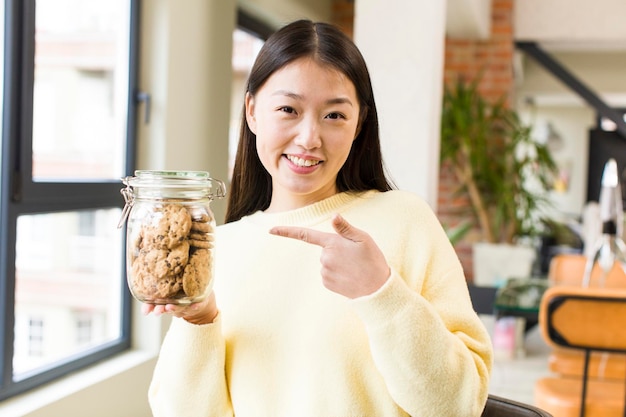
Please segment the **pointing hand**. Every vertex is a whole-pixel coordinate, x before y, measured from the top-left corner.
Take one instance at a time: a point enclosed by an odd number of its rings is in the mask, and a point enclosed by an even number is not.
[[[378,290],[387,280],[390,274],[390,269],[381,251],[371,237],[363,231],[352,226],[344,218],[337,214],[332,218],[332,224],[336,233],[328,233],[307,228],[286,226],[273,227],[269,232],[275,235],[295,239],[322,247],[321,260],[321,274],[324,286],[330,290],[350,298],[356,298],[370,294]]]

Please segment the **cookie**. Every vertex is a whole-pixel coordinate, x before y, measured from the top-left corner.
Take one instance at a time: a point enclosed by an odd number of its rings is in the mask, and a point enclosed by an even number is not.
[[[214,241],[214,237],[212,234],[206,233],[201,233],[195,232],[192,230],[188,237],[191,240],[213,241]]]
[[[171,249],[160,249],[154,248],[142,249],[138,258],[142,258],[146,265],[146,269],[151,273],[155,275],[158,279],[180,275],[188,262],[189,256],[189,243],[185,239],[181,244]]]
[[[154,294],[157,299],[162,299],[175,298],[182,289],[182,283],[180,277],[167,277],[157,281],[156,288]]]
[[[191,228],[191,216],[187,210],[181,206],[173,204],[166,204],[159,210],[154,212],[149,222],[145,223],[142,233],[143,240],[145,241],[144,246],[160,248],[172,248],[180,244],[187,236]]]
[[[159,299],[165,299],[175,297],[182,289],[182,281],[180,276],[172,277],[158,278],[147,269],[143,263],[137,261],[133,264],[132,275],[132,290],[136,297],[148,301],[156,301]]]
[[[208,222],[192,221],[191,227],[191,231],[201,233],[207,233],[212,232],[212,227],[211,223]]]
[[[202,249],[208,249],[213,248],[213,244],[211,241],[205,240],[193,239],[189,239],[189,245],[192,247]]]
[[[130,284],[134,295],[147,302],[168,303],[187,298],[196,299],[204,294],[211,277],[212,256],[214,223],[212,218],[206,210],[201,207],[188,207],[178,204],[167,203],[153,207],[153,211],[143,218],[138,231],[129,243],[129,262],[131,266]]]
[[[191,254],[188,264],[185,267],[182,279],[183,290],[188,297],[196,297],[203,294],[209,282],[210,278],[211,253],[205,249],[198,249]]]

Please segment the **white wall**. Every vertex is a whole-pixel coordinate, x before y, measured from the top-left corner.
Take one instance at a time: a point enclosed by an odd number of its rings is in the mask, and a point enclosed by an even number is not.
[[[448,37],[463,39],[485,39],[489,37],[491,33],[491,12],[492,0],[447,0],[446,15],[446,33]]]
[[[622,0],[525,0],[514,2],[514,26],[516,39],[533,40],[550,43],[587,45],[591,48],[602,47],[609,45],[626,47],[626,26],[623,19],[626,15],[626,3]]]
[[[408,2],[404,0],[358,0],[356,4],[354,37],[366,60],[371,74],[378,112],[383,153],[387,167],[399,188],[416,192],[436,210],[439,170],[439,138],[445,28],[445,4],[441,2]]]
[[[547,105],[537,104],[532,108],[521,106],[521,115],[534,126],[535,136],[542,141],[546,138],[548,124],[551,124],[555,132],[562,140],[553,140],[554,146],[551,150],[554,159],[568,183],[566,189],[555,190],[551,192],[553,206],[546,211],[557,219],[564,219],[568,217],[576,217],[582,213],[586,201],[587,181],[587,158],[581,155],[588,155],[589,141],[588,132],[595,124],[595,113],[588,107],[571,104],[551,104]]]

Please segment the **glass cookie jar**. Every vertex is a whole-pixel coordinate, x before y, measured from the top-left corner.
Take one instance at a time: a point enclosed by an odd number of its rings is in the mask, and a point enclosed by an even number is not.
[[[127,221],[126,246],[127,281],[132,295],[141,302],[153,304],[188,304],[201,301],[211,292],[214,267],[214,234],[216,223],[210,205],[212,200],[225,197],[225,186],[223,181],[212,179],[206,171],[158,171],[138,170],[132,175],[121,180],[127,186],[121,190],[125,203],[119,228]]]

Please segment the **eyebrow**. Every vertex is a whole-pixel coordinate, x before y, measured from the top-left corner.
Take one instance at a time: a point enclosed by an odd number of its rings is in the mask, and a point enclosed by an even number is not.
[[[303,100],[304,96],[296,93],[285,90],[278,90],[271,94],[274,96],[285,96],[291,98],[295,100]],[[349,98],[345,97],[336,97],[326,101],[326,104],[347,104],[353,106],[352,102]]]

